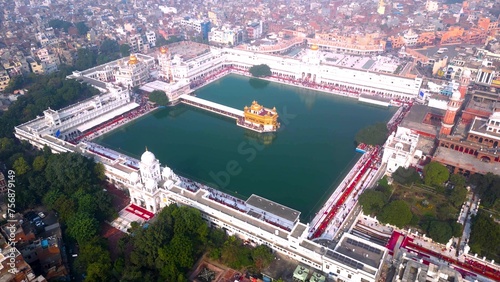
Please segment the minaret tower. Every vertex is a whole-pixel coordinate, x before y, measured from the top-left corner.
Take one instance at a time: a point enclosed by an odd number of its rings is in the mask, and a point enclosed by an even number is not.
[[[158,58],[159,68],[160,66],[160,71],[159,75],[162,79],[166,80],[170,83],[173,83],[172,66],[171,57],[171,53],[170,53],[168,48],[164,46],[160,47],[160,54]]]
[[[453,127],[454,125],[456,115],[462,104],[463,100],[461,97],[461,93],[457,90],[454,90],[453,94],[448,104],[446,112],[442,122],[442,125],[440,130],[440,134],[443,135],[450,135]]]
[[[460,79],[460,85],[458,89],[461,95],[461,99],[463,100],[464,99],[466,94],[467,94],[467,90],[470,83],[470,81],[471,71],[468,69],[466,69]]]

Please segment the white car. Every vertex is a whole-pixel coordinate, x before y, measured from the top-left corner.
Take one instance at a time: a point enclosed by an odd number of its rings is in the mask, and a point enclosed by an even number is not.
[[[43,212],[39,212],[38,215],[41,219],[45,218],[45,214]]]

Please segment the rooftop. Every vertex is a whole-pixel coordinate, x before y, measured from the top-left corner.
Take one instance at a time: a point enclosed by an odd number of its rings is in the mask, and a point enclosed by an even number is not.
[[[433,160],[449,165],[461,168],[476,173],[485,174],[489,172],[496,174],[500,174],[500,166],[487,162],[485,162],[472,155],[459,152],[453,149],[442,147],[438,147],[434,155]]]
[[[443,117],[446,111],[438,109],[429,107],[425,105],[413,105],[409,113],[405,116],[400,124],[401,127],[409,128],[418,132],[427,134],[437,136],[440,128],[440,122],[431,117]]]
[[[246,203],[247,205],[255,207],[264,211],[285,219],[291,222],[297,221],[300,215],[300,212],[264,198],[253,194],[247,199]]]
[[[384,255],[383,251],[379,249],[358,241],[352,238],[344,237],[336,249],[336,251],[363,263],[371,266],[375,268],[378,268],[382,261]]]

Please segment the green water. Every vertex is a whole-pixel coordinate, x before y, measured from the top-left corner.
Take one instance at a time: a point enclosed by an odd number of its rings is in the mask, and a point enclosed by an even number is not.
[[[250,81],[245,76],[229,75],[196,91],[198,97],[239,109],[255,100],[267,107],[275,106],[280,115],[281,129],[273,134],[257,134],[237,126],[234,120],[184,105],[159,110],[115,130],[95,140],[97,143],[139,158],[146,148],[155,154],[162,164],[170,167],[178,174],[218,187],[224,191],[243,198],[256,194],[301,211],[303,220],[307,220],[324,202],[341,179],[359,157],[355,152],[354,137],[358,130],[375,122],[388,121],[395,110],[363,104],[351,99],[285,85],[260,81]]]

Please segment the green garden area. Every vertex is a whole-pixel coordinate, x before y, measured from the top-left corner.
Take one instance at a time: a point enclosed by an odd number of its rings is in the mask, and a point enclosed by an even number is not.
[[[400,167],[392,176],[393,183],[389,184],[386,178],[381,179],[376,187],[361,194],[359,200],[365,214],[376,216],[380,222],[394,225],[400,228],[407,228],[418,229],[419,233],[424,233],[436,242],[447,243],[451,237],[458,238],[462,236],[463,226],[457,222],[460,210],[467,197],[472,197],[472,194],[468,194],[467,187],[471,187],[475,196],[481,199],[481,207],[477,215],[472,218],[472,229],[469,244],[472,252],[498,261],[500,250],[500,225],[494,220],[500,218],[499,208],[500,176],[492,175],[474,175],[467,179],[460,175],[450,174],[447,168],[435,162],[430,162],[424,169],[422,177],[414,168],[405,169]]]

